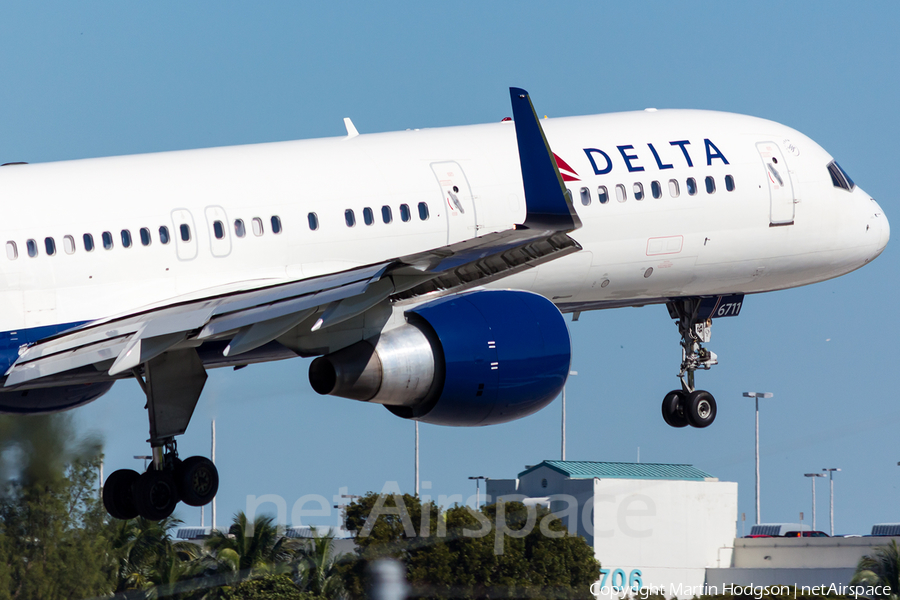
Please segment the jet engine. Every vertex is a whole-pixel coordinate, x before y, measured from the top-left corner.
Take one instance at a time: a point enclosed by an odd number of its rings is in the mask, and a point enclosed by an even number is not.
[[[412,308],[405,313],[407,324],[312,361],[309,374],[311,385],[318,393],[383,404],[397,416],[435,424],[458,426],[491,425],[515,420],[536,412],[551,402],[563,388],[570,366],[571,348],[567,325],[555,305],[544,297],[529,292],[508,290],[482,291],[449,296]]]

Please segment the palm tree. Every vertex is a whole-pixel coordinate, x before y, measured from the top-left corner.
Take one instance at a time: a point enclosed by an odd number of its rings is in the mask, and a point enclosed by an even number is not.
[[[885,586],[888,593],[877,597],[893,600],[900,600],[900,548],[895,540],[891,540],[889,545],[876,547],[872,556],[863,556],[859,561],[854,575],[851,581],[851,585],[879,586]]]
[[[299,543],[297,551],[297,578],[301,583],[301,588],[316,595],[332,599],[342,597],[343,593],[342,581],[335,567],[334,546],[334,539],[333,534],[320,535],[314,526],[311,530],[314,537],[305,539]]]
[[[200,567],[199,558],[199,547],[186,541],[174,542],[170,532],[180,524],[180,520],[169,517],[161,521],[152,521],[141,518],[123,521],[117,530],[113,543],[118,559],[117,592],[132,590],[147,590],[150,597],[155,596],[155,587],[159,585],[172,584],[192,577],[198,573]]]
[[[252,524],[248,524],[246,515],[239,511],[235,516],[228,532],[213,531],[206,543],[206,548],[215,555],[220,571],[232,574],[234,582],[268,573],[285,572],[289,570],[288,562],[293,554],[293,547],[289,540],[281,536],[271,517],[257,516]]]

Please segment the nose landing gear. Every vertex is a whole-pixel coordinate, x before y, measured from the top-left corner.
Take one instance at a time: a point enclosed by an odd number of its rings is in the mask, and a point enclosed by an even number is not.
[[[718,362],[715,354],[703,347],[702,343],[708,343],[711,336],[712,315],[718,311],[720,316],[733,316],[739,312],[741,302],[722,304],[723,298],[714,299],[688,298],[667,303],[667,307],[672,318],[677,320],[677,324],[681,337],[682,359],[679,375],[683,389],[670,391],[663,399],[662,408],[663,418],[668,425],[680,428],[688,425],[698,428],[705,428],[712,424],[716,417],[717,409],[714,397],[707,391],[694,389],[694,372],[699,369],[708,370]]]

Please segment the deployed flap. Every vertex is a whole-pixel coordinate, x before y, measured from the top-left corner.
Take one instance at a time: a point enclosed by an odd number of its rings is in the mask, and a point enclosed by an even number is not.
[[[126,315],[95,321],[38,342],[25,350],[7,372],[6,388],[93,364],[113,375],[124,372],[178,346],[185,339],[188,345],[198,345],[192,339],[208,339],[260,323],[293,315],[306,317],[316,308],[325,304],[365,293],[368,286],[382,277],[388,262],[325,276],[272,285],[268,287],[182,302],[174,301],[171,305],[137,311]],[[248,337],[249,330],[244,334],[243,351],[255,348]],[[264,337],[260,328],[253,337]]]
[[[270,342],[293,328],[314,313],[316,309],[310,308],[299,312],[242,327],[222,353],[226,356],[235,356],[249,351]]]

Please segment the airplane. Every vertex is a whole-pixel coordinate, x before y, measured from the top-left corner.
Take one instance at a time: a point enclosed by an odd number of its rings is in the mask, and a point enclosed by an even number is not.
[[[489,124],[361,135],[349,119],[342,137],[35,164],[13,163],[0,167],[0,191],[6,216],[0,226],[0,364],[0,413],[31,414],[68,410],[95,400],[121,379],[135,379],[146,395],[152,462],[144,473],[122,468],[106,478],[103,501],[111,517],[163,519],[181,502],[198,507],[211,501],[218,488],[218,471],[206,457],[178,458],[176,437],[186,432],[209,369],[312,356],[309,377],[314,391],[384,406],[400,418],[453,426],[482,426],[519,419],[549,405],[565,384],[572,353],[563,313],[664,303],[678,326],[682,351],[679,388],[663,395],[662,417],[672,427],[709,427],[718,412],[713,394],[695,387],[695,372],[715,366],[718,357],[707,348],[713,319],[739,315],[745,295],[806,285],[849,273],[878,257],[889,240],[889,224],[882,210],[816,142],[787,126],[755,117],[701,110],[654,110],[539,120],[527,91],[510,87],[512,118]]]

